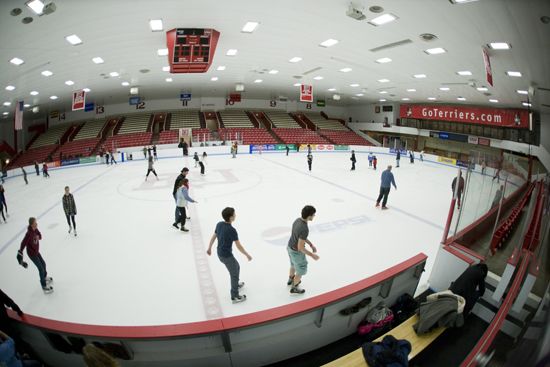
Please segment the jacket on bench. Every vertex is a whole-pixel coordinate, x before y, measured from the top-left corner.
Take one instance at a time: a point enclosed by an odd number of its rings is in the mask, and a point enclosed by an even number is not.
[[[417,334],[422,334],[436,327],[461,327],[464,323],[464,317],[463,313],[465,305],[465,301],[463,297],[454,294],[450,291],[448,291],[433,294],[427,297],[427,302],[421,304],[421,305],[417,312],[420,321],[412,327]]]

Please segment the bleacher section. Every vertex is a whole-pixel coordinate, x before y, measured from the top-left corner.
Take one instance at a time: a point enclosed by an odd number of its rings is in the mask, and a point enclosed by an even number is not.
[[[198,142],[200,143],[205,141],[206,140],[208,142],[212,140],[212,135],[210,129],[206,128],[201,128],[199,129],[194,129],[192,130],[193,142]]]
[[[37,140],[33,143],[30,149],[33,149],[38,147],[49,146],[54,144],[58,144],[58,141],[72,124],[73,123],[66,123],[57,125],[51,127],[45,132],[39,136]]]
[[[57,144],[53,144],[32,149],[30,149],[25,153],[20,156],[15,160],[9,163],[9,169],[13,169],[30,165],[33,165],[35,160],[40,163],[45,162],[48,156],[57,148]]]
[[[242,134],[242,144],[245,145],[271,144],[278,144],[277,140],[272,137],[267,131],[261,128],[226,128],[224,129],[219,129],[219,132],[222,138],[226,136],[234,137],[237,132],[241,136]],[[236,139],[228,139],[232,141]]]
[[[318,135],[313,131],[306,129],[279,128],[278,128],[275,128],[271,130],[282,140],[284,144],[294,144],[297,142],[301,144],[331,144],[326,140]]]
[[[76,157],[77,155],[82,154],[82,157],[86,157],[90,156],[94,149],[102,138],[101,137],[92,138],[77,140],[76,139],[70,142],[65,143],[59,148],[58,152],[62,153],[63,159]],[[55,157],[56,159],[59,157]]]
[[[301,112],[312,122],[316,125],[318,130],[333,130],[348,131],[348,128],[339,122],[334,120],[329,120],[324,117],[319,113],[309,112]]]
[[[146,133],[148,125],[151,118],[151,112],[142,112],[140,113],[128,114],[122,125],[117,135],[121,135],[139,133]]]
[[[106,122],[103,118],[99,120],[91,121],[85,123],[85,124],[73,140],[82,140],[99,137],[98,136]]]
[[[350,131],[319,130],[317,131],[324,137],[325,137],[337,145],[352,145],[373,146],[373,144],[368,141],[355,133],[356,132]]]
[[[288,113],[283,110],[263,110],[265,116],[273,123],[274,127],[281,128],[294,129],[298,129],[302,128]]]
[[[255,127],[252,123],[247,115],[244,110],[227,109],[225,110],[219,111],[219,114],[224,127],[227,128],[253,128]]]
[[[176,130],[182,128],[200,128],[200,124],[199,111],[198,109],[182,109],[178,110],[167,111],[171,113],[171,117],[170,130]]]
[[[166,130],[168,131],[164,131],[160,132],[158,145],[164,144],[174,144],[179,143],[179,130]]]
[[[153,133],[151,132],[143,132],[139,133],[110,136],[102,145],[111,151],[115,150],[119,148],[150,145]]]

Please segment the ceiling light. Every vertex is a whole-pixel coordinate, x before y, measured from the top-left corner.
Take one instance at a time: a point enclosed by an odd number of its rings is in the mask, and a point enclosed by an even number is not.
[[[352,69],[348,67],[342,69],[340,69],[340,72],[344,72],[344,73],[352,71]]]
[[[386,102],[386,99],[381,99],[378,101],[382,102]]]
[[[322,76],[318,76],[313,78],[315,80],[320,80],[324,78]]]
[[[511,47],[511,45],[507,43],[501,42],[497,42],[495,43],[490,43],[488,46],[493,49],[510,49]]]
[[[293,58],[288,61],[294,63],[301,61],[303,59],[299,57],[293,57]]]
[[[89,92],[92,91],[88,88],[84,88],[83,91],[85,92]]]
[[[74,85],[74,82],[71,80],[69,80],[65,82],[65,84],[71,86],[69,85]]]
[[[467,99],[462,97],[457,97],[457,100],[464,101]]]
[[[158,56],[164,56],[168,55],[168,50],[167,48],[163,48],[161,49],[157,49],[157,52]]]
[[[328,89],[328,91],[334,91],[337,89],[335,88],[332,88]]]
[[[449,1],[453,4],[458,4],[467,3],[477,1],[479,0],[451,0]]]
[[[446,50],[440,47],[436,48],[434,48],[423,51],[428,54],[438,54],[447,52]]]
[[[273,75],[278,73],[278,70],[272,70],[268,72],[270,73],[268,74],[272,74]]]
[[[510,76],[517,77],[521,77],[522,75],[522,73],[521,72],[513,71],[507,71],[506,74]]]
[[[57,96],[53,95],[49,98],[53,100],[54,100],[58,98]]]
[[[45,6],[43,2],[39,0],[30,0],[25,3],[26,6],[36,14],[40,16],[43,15],[43,10],[44,6]]]
[[[375,61],[375,62],[380,63],[387,63],[392,61],[392,59],[385,57],[386,58],[382,58]]]
[[[411,99],[408,98],[402,98],[402,100],[407,101]]]
[[[24,104],[25,109],[26,108],[30,107],[30,104]]]
[[[395,20],[398,19],[397,17],[391,14],[385,14],[381,16],[380,16],[369,21],[370,24],[377,26],[385,24]]]
[[[480,87],[476,88],[478,91],[488,91],[488,88],[484,87]]]
[[[163,23],[162,19],[158,19],[154,20],[150,20],[149,22],[151,31],[156,32],[163,31]]]
[[[166,78],[166,80],[165,78],[166,82],[171,82],[174,80],[171,78]]]
[[[5,89],[9,91],[11,91],[15,89],[15,87],[10,85],[5,88]]]
[[[236,86],[236,91],[244,91],[244,84],[240,83],[237,83]]]
[[[468,76],[473,74],[469,71],[460,71],[458,72],[457,73],[457,74],[463,76]]]
[[[30,94],[34,96],[38,95],[40,93],[37,91],[31,91]]]
[[[261,79],[257,79],[253,82],[257,83],[261,83],[263,81]]]
[[[413,76],[416,78],[424,78],[428,77],[424,74],[418,74]]]
[[[133,87],[130,89],[130,93],[133,95],[138,94],[138,87]]]
[[[165,66],[161,68],[163,69],[162,70],[165,72],[171,71],[170,70],[170,66]]]
[[[54,74],[51,71],[47,70],[43,71],[41,74],[44,76],[48,77]]]
[[[226,56],[235,56],[238,52],[238,50],[236,49],[229,49],[226,54]]]
[[[340,100],[340,95],[336,94],[334,94],[333,97],[334,100]]]
[[[387,79],[381,79],[377,81],[382,83],[386,82],[389,82],[389,80]]]
[[[110,72],[111,77],[116,77],[120,75],[116,72]]]
[[[252,33],[256,30],[260,23],[256,22],[247,22],[241,31],[243,33]]]
[[[39,106],[36,106],[32,108],[33,113],[38,113],[40,110]]]
[[[523,105],[524,106],[530,107],[531,105],[531,103],[525,102],[522,103]]]
[[[9,112],[5,112],[2,114],[7,115],[9,114]]]
[[[10,63],[17,65],[20,65],[24,63],[24,61],[16,57],[12,59],[11,58]]]
[[[385,91],[381,91],[378,93],[382,94],[386,94],[389,92]]]
[[[498,103],[498,100],[494,99],[489,99],[489,102],[494,103]]]
[[[357,87],[360,85],[358,84],[352,84],[349,86],[353,87]]]
[[[408,92],[414,92],[417,90],[415,89],[407,89]]]
[[[442,87],[438,89],[444,91],[448,91],[451,89],[447,87]]]
[[[76,35],[73,35],[65,37],[68,42],[74,45],[82,44],[82,42],[80,38]]]
[[[301,86],[301,83],[296,83],[292,86]]]
[[[434,97],[428,97],[429,100],[436,100],[436,98]]]
[[[361,94],[356,94],[356,96],[362,96],[365,94],[359,93]]]
[[[121,84],[124,86],[129,86],[129,82],[122,82]]]
[[[329,39],[318,45],[325,48],[326,48],[330,47],[338,43],[339,41],[333,39]]]
[[[7,107],[11,105],[11,102],[4,102],[4,104],[3,105]]]
[[[218,77],[213,77],[212,76],[211,81],[217,81],[218,79]]]
[[[100,57],[96,57],[92,59],[93,62],[97,64],[100,64],[104,62],[104,60]]]
[[[224,69],[227,67],[224,66],[218,66],[217,70],[220,71],[226,70]]]
[[[524,90],[517,90],[516,92],[519,94],[526,94],[524,95],[528,94],[528,91]]]

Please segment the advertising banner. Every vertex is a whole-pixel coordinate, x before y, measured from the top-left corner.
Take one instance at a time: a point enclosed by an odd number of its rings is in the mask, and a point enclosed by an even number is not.
[[[408,153],[408,151],[406,150],[399,150],[402,155],[407,155]],[[391,148],[390,149],[390,153],[395,154],[397,153],[397,149]]]
[[[85,104],[85,112],[93,111],[95,108],[94,103],[88,103],[90,104]]]
[[[468,136],[468,143],[475,144],[477,145],[478,143],[478,137],[474,136]]]
[[[400,117],[433,120],[452,121],[466,123],[471,123],[504,127],[529,128],[529,118],[528,111],[515,109],[511,110],[452,106],[437,106],[415,105],[400,105]]]
[[[140,102],[140,97],[130,97],[129,100],[129,105],[138,105]]]
[[[350,150],[349,145],[335,145],[334,148],[335,152],[337,150]]]
[[[79,164],[79,158],[70,158],[72,159],[61,160],[60,165],[62,166],[66,166],[70,165]]]
[[[438,157],[438,161],[441,163],[443,163],[455,166],[456,164],[456,160],[451,158],[442,157]]]
[[[50,162],[46,163],[46,166],[49,168],[53,168],[58,167],[60,166],[60,162],[58,161],[54,161],[56,162]]]
[[[88,157],[83,157],[79,158],[79,162],[80,164],[89,163],[93,163],[97,162],[97,160],[96,156],[92,156]]]
[[[286,145],[276,145],[275,148],[276,151],[286,151]],[[293,145],[288,145],[289,150],[294,151],[296,150],[296,147]]]
[[[461,167],[468,168],[469,164],[469,162],[460,160],[457,160],[456,163],[456,165]]]
[[[491,146],[490,145],[490,139],[480,138],[478,140],[479,145]]]
[[[272,144],[266,145],[262,144],[262,152],[269,151],[275,151],[275,145],[270,145]],[[259,151],[259,145],[252,145],[250,146],[250,150],[251,152],[255,152]]]
[[[316,150],[321,151],[332,151],[334,150],[334,146],[332,145],[316,145]]]

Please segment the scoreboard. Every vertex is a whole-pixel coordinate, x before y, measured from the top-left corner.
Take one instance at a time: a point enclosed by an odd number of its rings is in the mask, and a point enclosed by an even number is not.
[[[209,68],[212,62],[220,33],[213,29],[181,28],[177,28],[167,32],[167,44],[170,69],[170,73],[205,73]]]

